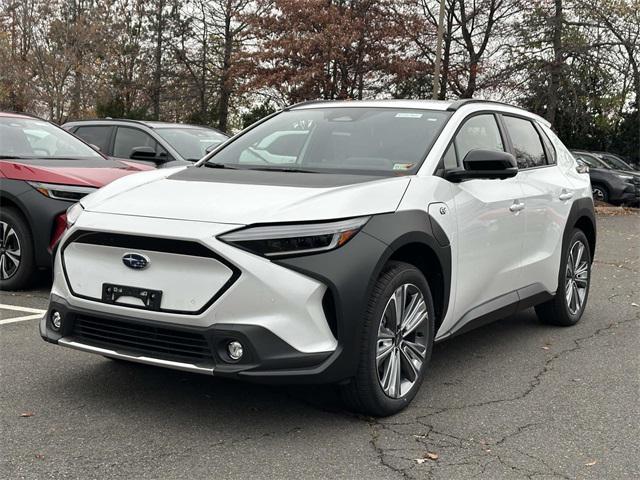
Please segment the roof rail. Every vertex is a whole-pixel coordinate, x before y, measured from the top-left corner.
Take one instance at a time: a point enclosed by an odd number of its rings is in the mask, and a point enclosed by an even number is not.
[[[498,101],[481,99],[471,98],[467,98],[465,99],[461,99],[453,101],[447,109],[449,111],[456,111],[461,107],[471,103],[485,103],[496,104],[515,108],[519,108],[514,106],[507,103]]]
[[[106,121],[120,121],[136,123],[146,125],[146,121],[133,119],[121,118],[104,117],[102,118],[89,118],[69,120],[64,123],[81,122],[85,122]]]
[[[327,100],[317,99],[315,100],[310,100],[304,101],[288,106],[283,109],[283,111],[287,111],[297,107],[321,103],[327,103],[333,101],[331,100]]]

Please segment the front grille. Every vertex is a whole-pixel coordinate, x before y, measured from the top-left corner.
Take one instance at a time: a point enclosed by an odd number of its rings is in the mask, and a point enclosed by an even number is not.
[[[85,316],[77,316],[74,323],[73,336],[84,343],[99,347],[104,347],[119,351],[148,354],[157,358],[196,361],[200,363],[213,363],[213,357],[211,349],[205,337],[201,334],[187,331],[149,325]]]

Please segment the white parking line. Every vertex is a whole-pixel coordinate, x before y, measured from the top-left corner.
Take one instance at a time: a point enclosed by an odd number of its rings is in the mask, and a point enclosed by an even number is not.
[[[0,325],[8,324],[18,322],[31,320],[40,319],[42,318],[44,312],[42,313],[29,315],[2,320],[0,320]]]
[[[18,312],[30,313],[30,315],[25,315],[8,319],[0,320],[0,325],[8,324],[18,322],[31,320],[38,319],[42,318],[42,315],[47,311],[44,310],[26,307],[11,305],[4,304],[0,304],[0,309],[17,311]]]

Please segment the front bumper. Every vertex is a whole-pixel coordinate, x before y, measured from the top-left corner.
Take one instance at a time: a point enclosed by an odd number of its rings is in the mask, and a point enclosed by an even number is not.
[[[616,204],[636,205],[640,204],[640,177],[634,177],[633,179],[622,183],[619,188],[613,188],[610,194],[610,202]]]
[[[216,324],[209,327],[196,327],[165,323],[160,326],[155,322],[110,315],[100,311],[72,307],[62,298],[52,295],[47,312],[40,322],[40,335],[45,341],[78,350],[124,360],[196,373],[230,377],[264,378],[282,376],[283,370],[291,372],[291,377],[304,377],[319,371],[335,352],[303,353],[296,350],[267,329],[256,325]],[[231,361],[226,353],[226,345],[233,340],[242,342],[245,352],[239,361]],[[54,311],[59,312],[64,320],[58,332],[52,327],[51,316]]]

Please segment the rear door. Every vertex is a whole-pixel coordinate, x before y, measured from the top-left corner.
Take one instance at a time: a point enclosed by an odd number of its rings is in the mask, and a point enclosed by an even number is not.
[[[520,270],[525,224],[521,206],[522,190],[517,176],[509,179],[475,179],[452,184],[458,225],[458,266],[455,303],[455,318],[460,319],[448,331],[458,330],[466,324],[493,311],[499,310],[504,314],[509,314],[511,308],[514,312],[518,299],[516,291],[522,284]],[[444,158],[445,170],[461,166],[465,155],[472,149],[507,151],[507,144],[500,130],[497,116],[493,113],[480,113],[467,118],[461,126]]]
[[[556,164],[556,153],[552,144],[538,124],[529,118],[503,114],[502,120],[508,136],[509,146],[517,161],[519,170],[518,177],[521,183],[523,191],[525,234],[522,258],[522,275],[529,294],[534,295],[545,291],[553,293],[557,288],[563,234],[575,191],[570,182]]]

